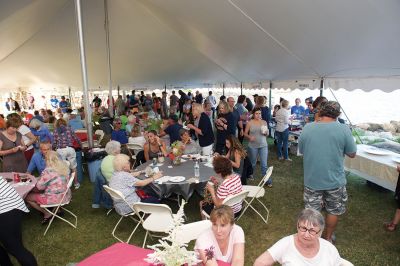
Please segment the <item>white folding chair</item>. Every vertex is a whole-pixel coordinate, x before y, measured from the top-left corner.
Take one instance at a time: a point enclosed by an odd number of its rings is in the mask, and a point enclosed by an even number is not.
[[[134,216],[137,215],[136,211],[133,209],[131,205],[126,202],[125,197],[120,191],[113,189],[106,185],[103,185],[104,190],[110,195],[113,200],[117,200],[124,201],[132,210],[132,212],[122,215],[120,214],[121,216],[114,228],[112,232],[112,236],[121,242],[125,242],[115,235],[115,232],[118,226],[122,220],[123,218],[128,217],[135,221],[137,223],[126,242],[128,244],[130,240],[136,230],[140,224],[139,220],[134,219]],[[107,213],[108,216],[108,214],[111,210]]]
[[[231,207],[235,205],[236,204],[243,202],[247,196],[249,192],[244,190],[234,195],[231,195],[224,199],[222,203],[224,205],[230,206]],[[202,209],[202,213],[206,219],[210,219],[210,215],[203,210]]]
[[[188,243],[193,240],[196,240],[200,235],[202,233],[206,230],[210,228],[212,224],[209,220],[201,220],[203,221],[199,221],[187,224],[184,224],[180,226],[176,236],[177,240],[181,242],[182,243]]]
[[[138,202],[133,205],[133,207],[138,214],[143,212],[143,215],[138,217],[140,217],[141,223],[146,232],[143,244],[144,249],[145,245],[149,231],[159,233],[167,233],[169,229],[173,226],[173,215],[171,210],[169,206],[164,204],[156,204]],[[144,216],[149,214],[149,216],[144,219]]]
[[[267,224],[269,216],[269,210],[265,205],[259,198],[263,198],[265,194],[265,190],[264,186],[270,178],[272,174],[273,170],[273,166],[272,166],[270,167],[269,167],[265,175],[257,186],[245,185],[243,187],[243,191],[247,191],[248,193],[248,197],[251,198],[250,201],[244,200],[246,204],[246,206],[237,220],[239,220],[244,214],[249,207],[254,211],[255,211],[258,216],[260,216],[263,221]],[[266,217],[263,216],[252,204],[254,200],[257,200],[262,206],[266,212]]]
[[[345,259],[341,258],[341,262],[340,266],[354,266],[351,262]]]
[[[101,141],[103,138],[105,134],[103,130],[99,129],[98,128],[95,132],[95,136],[96,135],[100,136],[98,138],[98,143],[101,143]]]
[[[67,223],[73,227],[74,228],[78,227],[77,226],[77,216],[72,212],[63,206],[70,204],[70,201],[63,203],[64,199],[66,196],[72,185],[74,180],[75,172],[73,172],[70,177],[67,187],[66,191],[63,194],[62,198],[58,204],[44,204],[40,205],[40,207],[46,210],[52,216],[48,225],[44,233],[45,236],[47,232],[51,225],[53,221],[56,217]],[[66,212],[70,214],[75,218],[75,222],[73,223],[65,219],[57,214],[60,208]]]

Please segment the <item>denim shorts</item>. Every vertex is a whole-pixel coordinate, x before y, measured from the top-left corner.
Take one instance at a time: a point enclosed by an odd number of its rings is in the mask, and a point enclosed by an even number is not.
[[[320,211],[324,208],[329,214],[338,216],[344,214],[346,210],[346,204],[348,197],[347,191],[345,186],[329,190],[314,190],[308,187],[304,187],[304,196],[305,208],[311,208]]]

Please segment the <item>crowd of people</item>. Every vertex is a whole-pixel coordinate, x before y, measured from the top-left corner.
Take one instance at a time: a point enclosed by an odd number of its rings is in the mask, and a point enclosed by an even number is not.
[[[215,265],[217,259],[236,265],[244,265],[244,232],[233,220],[242,213],[242,203],[230,207],[223,205],[223,199],[241,192],[248,179],[252,177],[259,160],[261,176],[267,173],[269,151],[267,139],[273,130],[277,145],[277,156],[280,161],[290,162],[288,147],[289,123],[294,120],[301,120],[305,125],[299,139],[299,150],[304,156],[304,198],[305,208],[298,217],[296,234],[284,238],[271,247],[256,260],[255,265],[271,265],[276,262],[298,265],[340,265],[340,256],[334,245],[338,217],[345,213],[347,200],[346,181],[343,164],[343,156],[355,157],[356,147],[349,127],[339,121],[340,105],[323,97],[305,99],[307,108],[302,107],[298,98],[290,109],[290,103],[284,99],[271,110],[265,105],[267,97],[256,95],[251,99],[243,94],[236,98],[222,96],[218,102],[211,90],[205,98],[198,90],[194,95],[181,90],[168,96],[164,91],[160,98],[155,94],[146,94],[142,91],[138,95],[134,90],[124,99],[120,94],[114,103],[111,114],[99,97],[95,96],[91,104],[93,125],[104,133],[100,145],[104,146],[107,154],[102,160],[96,174],[92,208],[98,208],[102,205],[108,208],[114,207],[119,214],[124,215],[132,210],[127,204],[138,202],[158,203],[162,200],[148,185],[163,175],[159,172],[144,180],[138,179],[139,171],[132,170],[132,158],[129,143],[139,147],[134,167],[141,163],[169,156],[172,146],[176,144],[183,148],[183,154],[215,155],[212,163],[216,176],[211,182],[207,183],[205,197],[200,203],[200,212],[209,214],[213,227],[200,236],[195,244],[204,265]],[[51,100],[51,108],[35,109],[35,102],[31,100],[30,111],[26,112],[16,109],[14,101],[9,103],[11,113],[0,120],[0,155],[2,159],[2,172],[14,172],[35,174],[39,177],[36,187],[25,199],[27,204],[42,213],[42,224],[48,223],[50,216],[40,205],[58,203],[61,194],[68,189],[67,185],[71,173],[75,173],[74,187],[78,190],[83,179],[82,154],[82,141],[75,131],[86,128],[84,107],[73,111],[63,95],[60,102],[54,95]],[[26,206],[14,195],[15,207],[10,209],[0,207],[0,226],[13,219],[18,222],[4,226],[16,227],[20,231],[20,212],[27,212]],[[30,252],[25,249],[21,243],[15,252],[8,242],[12,236],[0,234],[0,240],[7,251],[17,257],[20,262],[28,258],[34,266]],[[125,201],[112,201],[101,188],[105,183],[125,195]],[[385,226],[387,230],[394,231],[400,219],[398,210],[393,221]],[[205,251],[212,246],[216,247],[214,259],[209,260]],[[0,178],[0,194],[11,189]],[[265,185],[272,189],[272,178]],[[321,214],[322,209],[327,212],[325,220]],[[68,201],[71,196],[70,190],[64,200]],[[6,256],[0,254],[2,260],[7,261]]]

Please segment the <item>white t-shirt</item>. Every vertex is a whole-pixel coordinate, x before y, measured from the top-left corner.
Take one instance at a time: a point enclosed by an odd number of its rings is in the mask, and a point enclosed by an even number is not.
[[[23,142],[25,143],[23,144],[27,144],[31,140],[25,135],[32,131],[25,125],[22,125],[18,128],[18,132],[21,133]],[[33,148],[33,145],[29,145],[31,146],[27,147],[27,150],[29,150]]]
[[[222,253],[220,249],[217,241],[211,228],[202,233],[197,239],[194,250],[207,250],[214,246],[214,258],[224,262],[231,263],[233,255],[233,249],[235,244],[245,243],[244,233],[241,227],[237,225],[234,225],[230,233],[229,240],[228,248],[226,254],[222,256]]]
[[[289,124],[289,110],[282,108],[276,112],[275,117],[276,125],[276,129],[274,129],[278,132],[282,132],[288,128],[289,127],[288,122]]]
[[[341,259],[336,247],[329,242],[324,239],[319,238],[320,247],[318,253],[312,258],[306,258],[299,252],[295,246],[294,239],[295,234],[285,237],[274,244],[268,251],[274,260],[284,266],[337,266],[341,265]]]

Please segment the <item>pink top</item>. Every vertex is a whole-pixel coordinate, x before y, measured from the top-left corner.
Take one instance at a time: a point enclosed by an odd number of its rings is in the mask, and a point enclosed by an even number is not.
[[[241,227],[237,225],[234,225],[230,233],[229,240],[228,248],[226,253],[224,256],[222,253],[217,242],[217,241],[211,228],[202,233],[197,239],[194,250],[210,250],[210,248],[214,247],[214,258],[221,261],[231,263],[232,261],[234,245],[236,244],[245,243],[244,233]]]
[[[217,190],[216,195],[219,199],[224,199],[229,196],[238,194],[238,193],[242,192],[242,186],[240,178],[241,177],[237,174],[233,173],[229,178],[223,180],[223,181]],[[234,213],[236,213],[240,211],[242,207],[242,203],[241,202],[232,206],[232,209]]]
[[[45,168],[42,173],[36,185],[39,190],[44,190],[41,194],[42,197],[46,198],[47,204],[58,204],[61,200],[64,192],[68,189],[67,195],[65,197],[63,203],[69,202],[71,198],[71,192],[68,186],[68,178],[64,176],[59,175],[54,169],[50,168]]]

